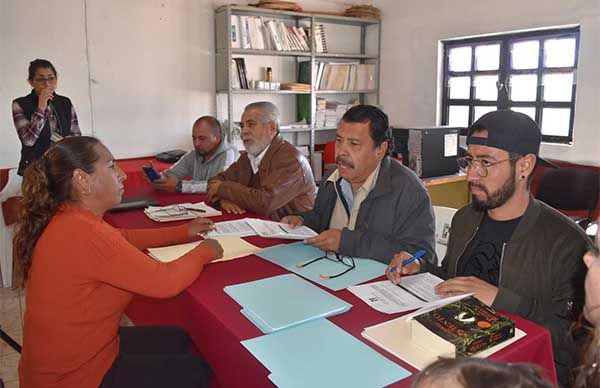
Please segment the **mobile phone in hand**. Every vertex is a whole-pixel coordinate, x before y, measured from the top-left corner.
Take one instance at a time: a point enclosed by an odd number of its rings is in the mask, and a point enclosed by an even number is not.
[[[160,177],[160,175],[153,166],[145,166],[144,165],[143,170],[148,179],[153,182],[155,180],[159,179]]]

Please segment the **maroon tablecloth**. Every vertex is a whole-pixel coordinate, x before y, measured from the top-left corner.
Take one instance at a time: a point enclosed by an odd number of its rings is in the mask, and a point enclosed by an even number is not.
[[[213,387],[273,387],[267,377],[270,372],[241,345],[240,341],[260,336],[261,332],[240,313],[240,306],[222,291],[225,286],[283,274],[286,270],[256,256],[208,265],[194,283],[177,297],[164,300],[159,300],[136,296],[126,312],[136,325],[171,324],[184,328],[191,336],[199,351],[210,365],[214,374]],[[526,332],[527,336],[490,357],[501,361],[534,363],[541,367],[552,381],[556,381],[550,335],[547,330],[531,322],[511,314],[506,314],[514,320],[519,328]],[[415,369],[399,359],[363,339],[360,334],[364,328],[395,318],[402,314],[388,315],[373,310],[347,290],[332,293],[351,304],[352,308],[346,313],[330,318],[331,321],[395,362],[415,373]],[[106,215],[106,220],[116,227],[159,227],[159,223],[150,220],[138,210]],[[202,195],[172,195],[154,193],[161,204],[202,200]],[[280,243],[284,240],[268,240],[256,236],[246,238],[250,243],[264,247]],[[410,377],[393,385],[395,387],[407,387],[410,383]],[[221,216],[214,220],[240,218],[231,216]],[[137,193],[148,192],[142,188],[138,188]]]

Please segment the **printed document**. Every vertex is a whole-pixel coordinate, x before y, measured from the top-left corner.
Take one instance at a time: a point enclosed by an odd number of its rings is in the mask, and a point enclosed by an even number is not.
[[[192,219],[199,217],[210,217],[222,215],[221,212],[207,205],[203,202],[193,204],[191,203],[186,203],[163,206],[150,206],[145,209],[144,212],[149,218],[155,221],[162,222],[174,221]]]
[[[443,299],[436,295],[433,287],[444,281],[438,277],[429,273],[422,273],[414,275],[402,277],[400,284],[396,285],[388,280],[349,287],[348,290],[354,294],[374,309],[383,313],[391,314],[398,313],[430,306],[437,306],[446,304],[457,298],[462,299],[467,295]]]
[[[257,234],[247,221],[249,219],[247,218],[235,220],[219,222],[215,223],[215,229],[209,232],[205,236],[208,238],[214,238],[220,236],[230,236],[245,237],[255,235]]]
[[[301,226],[294,228],[284,223],[258,219],[251,219],[246,219],[249,224],[259,236],[267,238],[277,238],[290,239],[303,240],[306,238],[318,235],[315,231],[305,226]]]

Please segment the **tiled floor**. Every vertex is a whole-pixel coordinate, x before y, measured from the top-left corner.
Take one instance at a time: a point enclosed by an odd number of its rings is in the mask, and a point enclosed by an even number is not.
[[[0,288],[0,326],[5,332],[20,344],[22,344],[22,329],[23,325],[22,320],[25,304],[24,296],[22,291],[17,291],[5,288]],[[0,378],[5,382],[5,388],[19,388],[17,368],[20,355],[9,346],[4,341],[0,340]]]

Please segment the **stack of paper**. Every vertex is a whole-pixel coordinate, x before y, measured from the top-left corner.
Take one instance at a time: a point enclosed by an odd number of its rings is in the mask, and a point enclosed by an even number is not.
[[[227,236],[215,237],[215,238],[221,245],[223,249],[223,257],[220,259],[212,261],[213,262],[225,261],[247,256],[258,252],[262,249],[253,245],[238,237]],[[170,262],[184,255],[199,245],[202,241],[191,242],[191,243],[148,249],[150,256],[159,261],[164,262]]]
[[[215,229],[205,235],[208,237],[225,236],[232,236],[245,237],[253,235],[260,235],[261,237],[270,238],[297,239],[302,240],[309,237],[316,236],[316,232],[305,226],[293,228],[286,224],[272,221],[250,218],[245,218],[237,220],[220,222],[215,224]]]
[[[370,280],[383,275],[385,273],[386,265],[371,259],[361,258],[354,258],[355,268],[341,276],[329,279],[323,279],[320,275],[334,275],[345,271],[348,267],[336,260],[322,259],[303,267],[298,266],[316,258],[323,257],[326,253],[319,249],[301,242],[288,244],[282,244],[270,247],[263,250],[256,255],[262,258],[330,289],[336,291]]]
[[[162,222],[174,221],[191,219],[199,217],[210,217],[223,215],[221,214],[223,213],[207,205],[203,202],[193,204],[191,203],[186,203],[163,206],[150,206],[145,209],[144,212],[148,217],[155,221]]]
[[[319,319],[289,329],[241,342],[271,373],[269,379],[279,387],[308,387],[315,388],[326,387],[365,388],[386,386],[410,376],[410,372],[389,360],[326,319]]]
[[[293,274],[287,274],[236,285],[224,287],[224,291],[243,307],[242,313],[264,333],[269,333],[287,328],[319,318],[333,316],[345,312],[353,306],[305,280]]]

